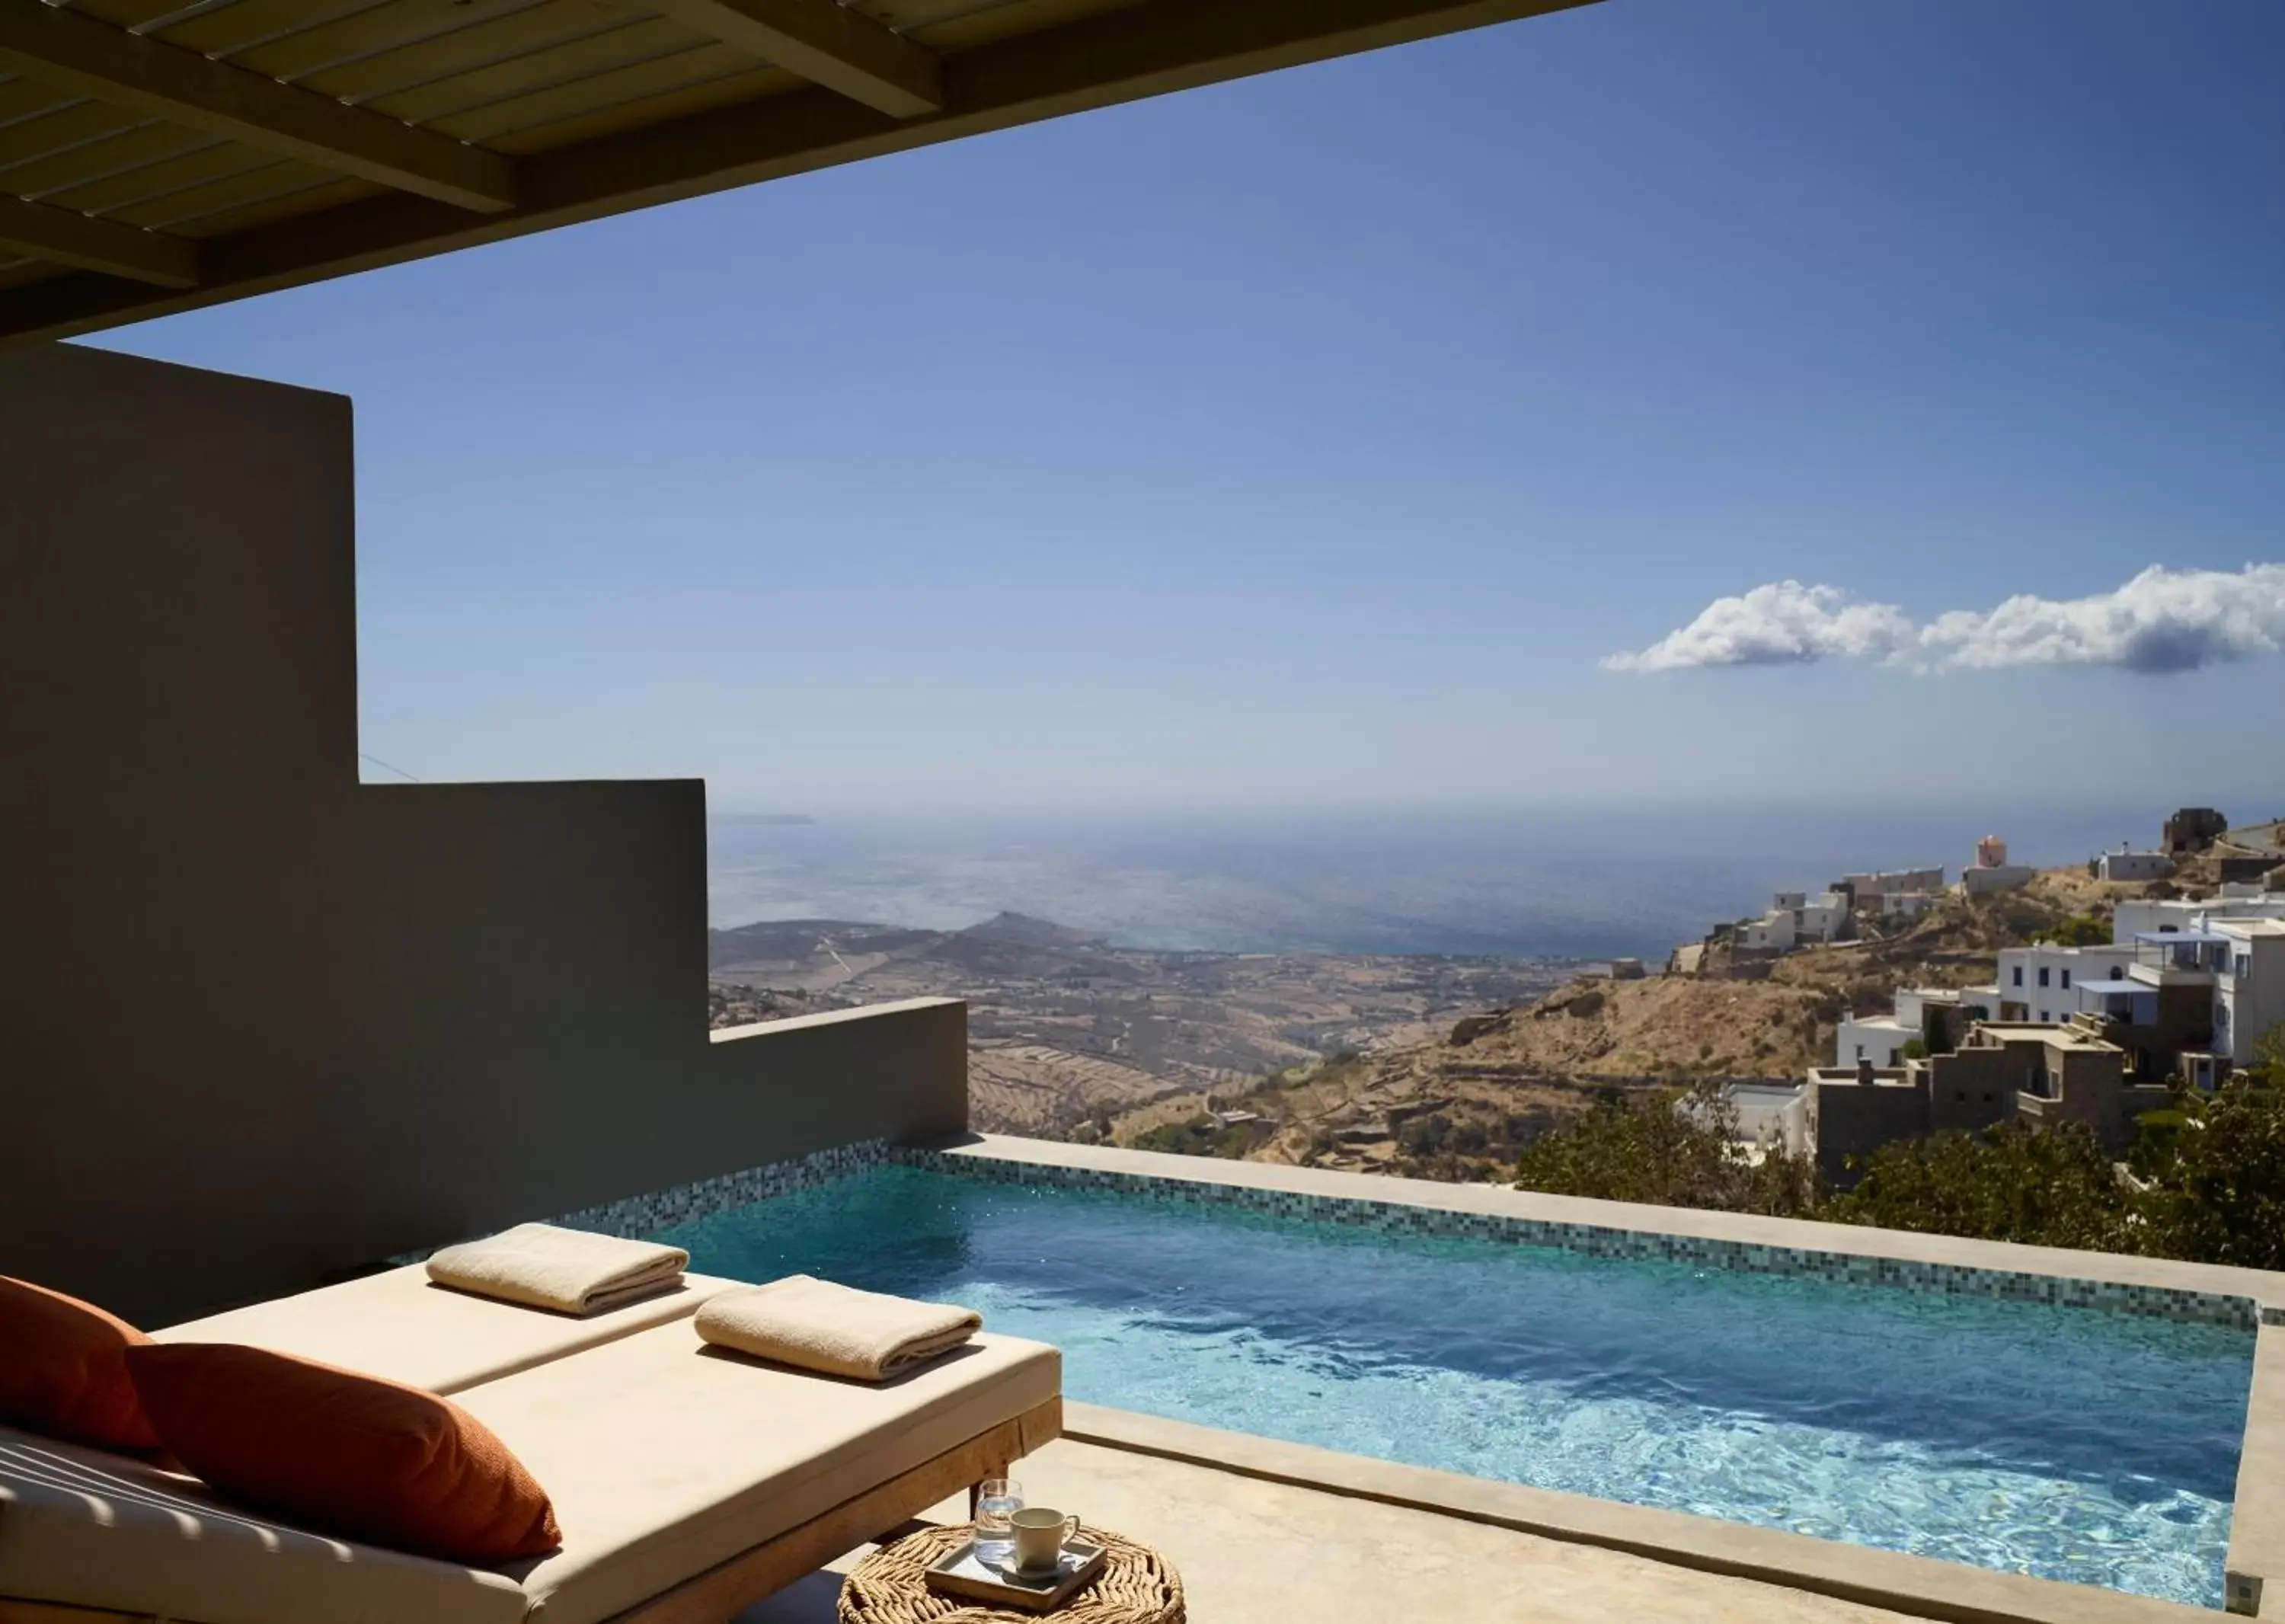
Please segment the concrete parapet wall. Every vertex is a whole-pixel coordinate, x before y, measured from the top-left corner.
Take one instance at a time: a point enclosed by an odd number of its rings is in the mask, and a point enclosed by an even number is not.
[[[0,893],[12,950],[0,989],[0,1061],[11,1164],[0,1185],[0,1269],[83,1295],[147,1324],[310,1285],[385,1256],[864,1139],[930,1137],[966,1126],[964,1006],[933,1000],[710,1036],[707,1032],[704,788],[698,781],[374,785],[357,782],[351,416],[343,398],[64,346],[0,359]]]

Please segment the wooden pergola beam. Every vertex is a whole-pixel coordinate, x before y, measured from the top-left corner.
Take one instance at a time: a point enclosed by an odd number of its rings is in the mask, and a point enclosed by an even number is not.
[[[67,87],[99,100],[467,210],[499,213],[513,207],[517,198],[514,164],[505,157],[124,29],[37,0],[0,0],[0,68]]]
[[[35,259],[123,278],[161,287],[182,289],[195,287],[200,280],[197,245],[192,241],[93,217],[70,210],[0,194],[0,247]]]
[[[900,35],[884,25],[835,0],[645,0],[649,8],[891,117],[908,119],[939,111],[944,106],[941,64],[936,53]]]
[[[154,295],[98,279],[63,277],[0,292],[0,347],[79,334],[783,177],[1296,65],[1592,4],[1595,0],[1144,0],[1140,4],[946,57],[944,112],[899,122],[820,88],[712,110],[524,158],[518,207],[481,220],[413,196],[376,197],[263,225],[208,243],[200,288]]]

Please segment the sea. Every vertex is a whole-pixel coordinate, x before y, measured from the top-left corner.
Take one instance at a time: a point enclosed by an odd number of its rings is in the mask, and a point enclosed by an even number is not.
[[[2148,848],[2169,808],[1824,807],[1788,805],[1488,809],[876,812],[718,816],[710,820],[710,909],[716,926],[811,917],[956,930],[1006,910],[1040,917],[1134,948],[1249,953],[1658,958],[1719,922],[1759,914],[1779,890],[1818,890],[1845,872],[1942,865],[1955,875],[1983,835],[2001,835],[2014,860],[2053,867],[2126,841]]]

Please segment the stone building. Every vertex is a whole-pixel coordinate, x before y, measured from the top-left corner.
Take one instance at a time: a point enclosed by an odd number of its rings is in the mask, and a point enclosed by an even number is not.
[[[1974,1025],[1956,1049],[1881,1068],[1867,1059],[1852,1067],[1820,1068],[1808,1074],[1808,1137],[1820,1173],[1829,1182],[1845,1187],[1860,1176],[1852,1163],[1897,1140],[1923,1138],[1947,1132],[1977,1132],[2018,1118],[2038,1122],[2081,1121],[2107,1146],[2118,1151],[2132,1140],[2139,1114],[2164,1106],[2170,1094],[2164,1086],[2137,1083],[2128,1077],[2125,1052],[2082,1024],[1985,1023]]]

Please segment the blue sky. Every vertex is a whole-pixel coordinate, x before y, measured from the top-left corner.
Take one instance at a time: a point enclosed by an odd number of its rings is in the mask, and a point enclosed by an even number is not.
[[[2273,1],[1609,0],[1587,9],[874,161],[106,334],[115,348],[348,392],[357,401],[364,748],[424,779],[703,774],[718,808],[1595,802],[2121,799],[2285,808],[2284,620],[2245,566],[2285,563],[2284,9]],[[2112,593],[2150,565],[2187,572],[2201,668],[2150,675],[2091,632],[2058,664],[1932,665],[1910,640],[1943,612]],[[1653,648],[1722,598],[1783,581],[1835,586],[1906,629],[1870,643],[1697,639],[1662,671],[1606,670],[1606,655]],[[2100,632],[2111,603],[2048,618]]]

